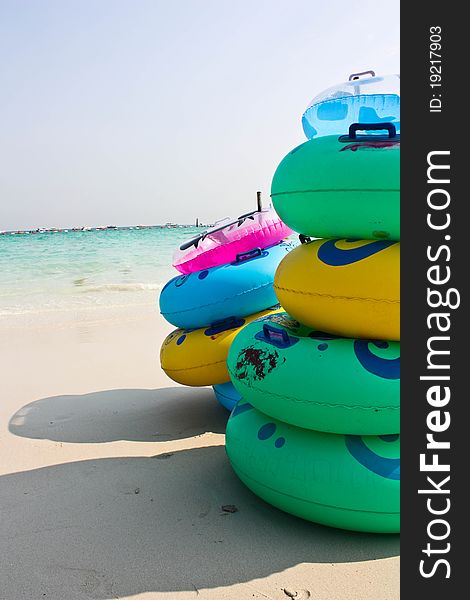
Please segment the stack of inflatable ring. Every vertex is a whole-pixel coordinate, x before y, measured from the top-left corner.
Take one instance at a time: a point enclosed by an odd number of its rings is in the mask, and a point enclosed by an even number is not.
[[[280,262],[295,245],[282,240],[292,232],[271,209],[252,213],[239,218],[235,222],[202,234],[183,247],[184,252],[178,252],[174,263],[180,274],[169,281],[162,290],[159,301],[161,313],[167,321],[177,327],[163,342],[160,354],[161,365],[166,374],[176,382],[191,386],[213,386],[217,398],[224,407],[231,410],[240,398],[230,381],[226,363],[229,347],[238,332],[248,324],[259,318],[279,311],[277,298],[273,288],[275,271]]]
[[[324,525],[359,531],[391,533],[399,532],[400,456],[399,452],[400,384],[399,271],[399,139],[393,123],[353,123],[343,134],[315,137],[290,152],[279,165],[272,182],[273,205],[281,218],[299,234],[303,243],[282,260],[275,275],[275,291],[284,312],[250,323],[233,341],[227,364],[232,382],[242,397],[227,422],[226,449],[236,474],[257,495],[282,510]]]

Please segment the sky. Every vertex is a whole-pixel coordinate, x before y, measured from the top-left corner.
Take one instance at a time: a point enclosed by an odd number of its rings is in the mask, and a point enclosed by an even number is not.
[[[282,157],[304,140],[300,117],[311,99],[324,89],[348,79],[350,73],[373,69],[379,74],[399,73],[399,1],[339,0],[178,0],[0,0],[0,55],[2,59],[0,105],[0,229],[195,222],[196,217],[206,223],[254,209],[258,189],[268,203],[272,176]]]

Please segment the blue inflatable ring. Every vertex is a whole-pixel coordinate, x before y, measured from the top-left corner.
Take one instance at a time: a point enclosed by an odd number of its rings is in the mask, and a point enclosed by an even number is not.
[[[365,123],[370,124],[393,123],[398,134],[400,130],[400,75],[376,76],[373,71],[351,75],[348,81],[330,88],[321,93],[312,100],[302,116],[302,124],[305,135],[309,139],[333,135],[340,135],[347,134],[349,127],[352,123]],[[363,75],[373,75],[364,78]]]
[[[235,388],[231,381],[221,384],[213,385],[213,389],[216,397],[219,403],[226,409],[231,412],[237,403],[241,398],[240,394]]]
[[[279,263],[294,246],[292,243],[282,242],[263,250],[258,248],[237,256],[234,262],[174,278],[167,283],[160,294],[160,310],[165,319],[176,327],[187,329],[200,328],[233,317],[244,317],[276,305],[278,301],[273,286],[275,272]]]

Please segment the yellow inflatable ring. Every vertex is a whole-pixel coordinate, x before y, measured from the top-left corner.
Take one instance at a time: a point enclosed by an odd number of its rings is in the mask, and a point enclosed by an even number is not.
[[[387,240],[344,240],[322,239],[303,244],[292,251],[281,261],[276,273],[274,286],[279,302],[289,314],[304,325],[344,337],[400,341],[400,243]]]
[[[178,329],[169,334],[162,344],[160,355],[161,367],[170,378],[179,383],[190,386],[201,386],[221,384],[230,380],[226,364],[228,352],[233,339],[244,326],[260,317],[281,312],[278,308],[258,312],[248,317],[231,319],[207,327],[194,330]]]

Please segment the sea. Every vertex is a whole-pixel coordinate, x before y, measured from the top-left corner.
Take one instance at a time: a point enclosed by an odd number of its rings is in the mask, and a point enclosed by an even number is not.
[[[8,234],[0,235],[0,318],[22,315],[34,316],[42,314],[73,311],[92,311],[97,308],[140,307],[157,306],[159,292],[166,282],[179,273],[171,266],[174,248],[204,230],[194,227],[156,227],[150,228],[110,229],[75,231],[63,231],[12,235]]]

